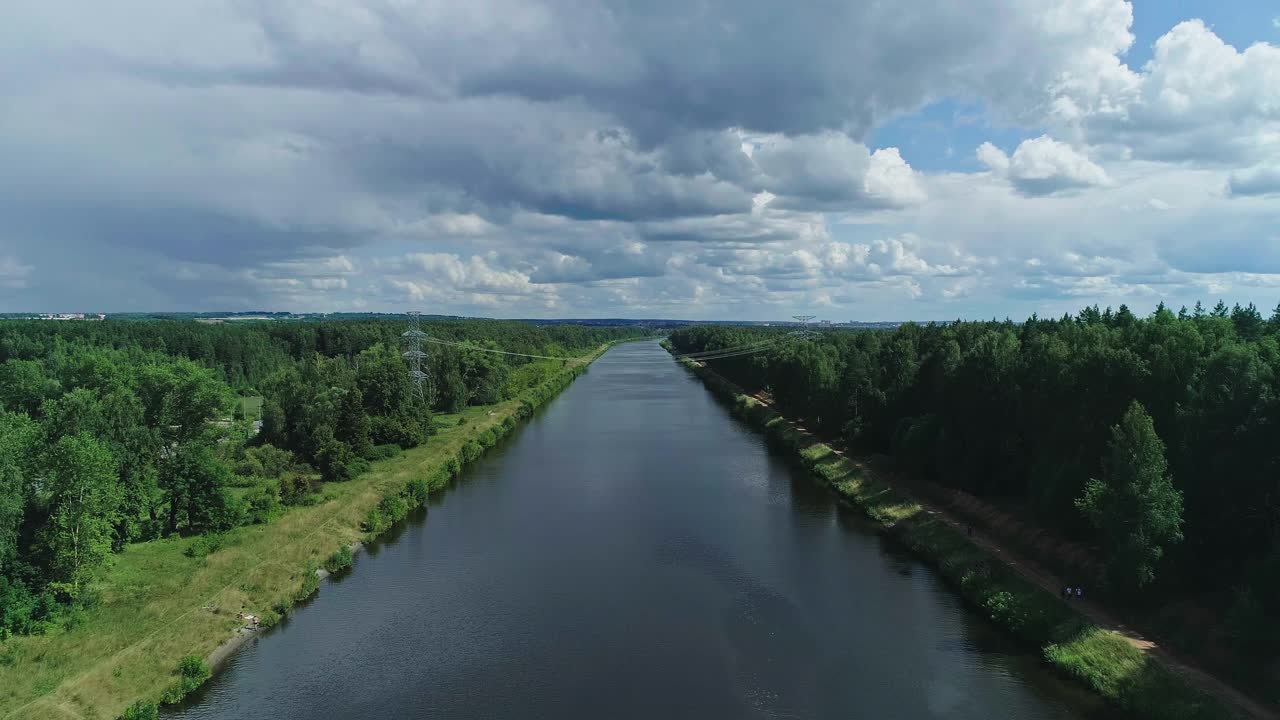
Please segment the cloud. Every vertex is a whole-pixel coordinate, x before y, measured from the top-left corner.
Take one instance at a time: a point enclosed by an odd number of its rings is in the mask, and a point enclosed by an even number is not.
[[[1271,166],[1260,166],[1231,173],[1227,182],[1227,191],[1230,196],[1259,196],[1280,194],[1280,164]]]
[[[1112,144],[1138,157],[1170,161],[1190,161],[1218,166],[1280,154],[1280,47],[1259,42],[1240,52],[1217,36],[1200,19],[1181,22],[1156,41],[1152,59],[1137,72],[1121,64],[1117,58],[1099,56],[1093,75],[1068,73],[1054,88],[1049,119],[1093,145]]]
[[[917,0],[778,8],[761,0],[576,5],[535,0],[405,4],[396,0],[170,3],[124,0],[107,8],[56,0],[18,5],[0,26],[6,73],[0,75],[0,237],[22,239],[0,247],[0,287],[9,306],[101,309],[402,308],[408,303],[459,313],[762,317],[810,305],[879,317],[1013,314],[1153,291],[1187,298],[1210,287],[1259,288],[1280,265],[1264,250],[1279,225],[1273,168],[1280,167],[1278,48],[1266,42],[1235,49],[1197,20],[1180,24],[1155,41],[1150,63],[1128,66],[1133,7],[1122,0]],[[982,131],[1009,150],[985,142],[971,158],[918,160],[929,147],[879,131],[905,116],[926,117],[951,103],[971,109],[963,120],[937,123],[937,148],[973,146]]]
[[[998,175],[1004,175],[1008,173],[1010,162],[1009,157],[1001,150],[989,142],[984,142],[977,148],[976,155],[977,159],[984,165]]]
[[[1030,196],[1042,196],[1079,188],[1110,185],[1110,179],[1102,168],[1068,145],[1045,136],[1023,141],[1010,158],[988,142],[978,147],[977,156],[993,172],[1006,178],[1020,193]]]
[[[881,148],[871,155],[869,168],[864,183],[864,189],[869,197],[877,199],[890,206],[903,206],[923,202],[926,198],[917,174],[903,159],[898,148]]]
[[[7,289],[21,289],[27,287],[28,279],[34,269],[31,265],[24,264],[14,257],[10,256],[0,256],[0,288]]]
[[[1040,91],[1044,83],[1089,53],[1114,54],[1132,43],[1130,5],[1120,0],[1031,0],[1012,7],[996,0],[943,4],[914,0],[888,5],[868,3],[790,8],[784,15],[767,3],[713,0],[698,5],[606,3],[587,9],[556,4],[511,1],[470,4],[467,9],[377,1],[346,7],[317,2],[249,5],[243,17],[223,18],[211,28],[237,37],[257,29],[266,51],[241,41],[222,63],[195,60],[191,53],[155,58],[140,50],[115,50],[167,81],[222,82],[428,97],[520,97],[547,104],[578,100],[627,121],[627,127],[650,144],[681,130],[717,130],[734,126],[765,133],[810,134],[834,129],[860,136],[879,121],[950,92],[997,96],[1012,105]],[[930,23],[911,22],[927,12]],[[765,38],[770,52],[760,52]]]
[[[601,281],[647,277],[659,277],[666,272],[666,260],[663,254],[637,241],[614,247],[585,250],[573,255],[551,251],[533,261],[529,279],[533,283],[592,283]]]
[[[754,188],[778,199],[770,204],[795,209],[886,207],[907,205],[924,200],[915,172],[902,158],[897,148],[885,148],[872,152],[864,145],[842,134],[828,133],[791,137],[775,135],[753,138],[750,142],[753,148],[750,159],[759,176]]]

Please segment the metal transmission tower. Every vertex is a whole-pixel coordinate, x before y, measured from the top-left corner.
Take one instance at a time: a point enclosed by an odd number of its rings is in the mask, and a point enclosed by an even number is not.
[[[427,334],[420,330],[420,311],[411,311],[407,313],[410,323],[410,329],[401,335],[402,341],[408,349],[402,354],[408,361],[410,367],[408,375],[414,386],[414,393],[417,399],[421,404],[426,405],[426,400],[423,385],[428,376],[422,369],[422,362],[426,355],[421,348],[423,340]]]
[[[796,315],[792,317],[800,324],[800,329],[791,333],[799,339],[810,339],[816,335],[814,332],[808,329],[808,323],[817,316],[812,315]]]

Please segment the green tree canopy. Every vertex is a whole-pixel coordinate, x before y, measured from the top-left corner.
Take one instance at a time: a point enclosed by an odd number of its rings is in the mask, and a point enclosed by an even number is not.
[[[78,595],[86,578],[110,553],[120,492],[116,481],[116,463],[106,445],[83,433],[78,435],[62,437],[50,449],[45,462],[48,474],[45,479],[49,521],[41,533],[51,557],[54,575],[73,597]]]
[[[1078,505],[1100,533],[1107,547],[1108,557],[1108,580],[1119,588],[1130,591],[1142,588],[1155,580],[1156,566],[1167,546],[1182,541],[1182,493],[1175,488],[1167,472],[1164,444],[1155,432],[1153,420],[1136,400],[1131,404],[1118,425],[1112,427],[1112,438],[1105,464],[1105,478],[1089,480]]]
[[[0,576],[12,564],[17,552],[18,532],[29,493],[33,455],[37,448],[39,433],[37,425],[24,414],[0,413]]]

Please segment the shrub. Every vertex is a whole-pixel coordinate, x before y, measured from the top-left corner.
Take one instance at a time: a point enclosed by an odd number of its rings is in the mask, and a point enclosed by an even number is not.
[[[422,424],[416,419],[399,416],[376,416],[371,419],[370,437],[374,443],[394,445],[398,447],[407,449],[421,444],[425,441],[427,433]]]
[[[261,475],[262,471],[261,465],[249,456],[240,460],[235,464],[233,472],[237,477],[249,477]]]
[[[257,469],[253,474],[271,478],[278,478],[292,467],[294,463],[294,457],[292,452],[269,444],[265,444],[257,447],[248,448],[245,453],[245,459],[241,462],[250,464]]]
[[[197,537],[183,552],[184,555],[191,558],[203,558],[221,548],[224,542],[224,536],[220,533],[210,533]]]
[[[278,485],[281,502],[285,505],[297,505],[308,504],[308,500],[312,497],[316,491],[315,482],[310,475],[299,473],[287,473],[280,480]]]
[[[376,508],[370,510],[362,524],[363,529],[367,532],[374,535],[379,534],[407,515],[410,508],[408,500],[403,496],[398,494],[383,499]]]
[[[450,478],[456,477],[461,470],[461,463],[456,455],[448,458],[445,464],[445,468],[447,473]]]
[[[385,498],[380,502],[379,507],[382,511],[393,523],[402,519],[407,515],[410,508],[408,503],[405,498],[399,495],[397,495],[387,498]]]
[[[371,466],[369,461],[362,457],[355,457],[348,466],[348,473],[349,479],[353,479],[367,472]]]
[[[367,514],[365,519],[361,522],[361,526],[364,531],[372,535],[377,535],[386,530],[391,524],[379,508],[373,508]]]
[[[49,590],[38,593],[32,591],[21,581],[0,576],[0,641],[12,634],[41,634],[58,625],[65,608]]]
[[[294,602],[300,602],[310,597],[318,591],[319,587],[319,579],[313,567],[309,567],[304,574],[302,584],[294,596]]]
[[[415,478],[407,483],[405,490],[405,494],[409,503],[414,506],[419,506],[425,504],[429,496],[430,490],[430,486],[428,480],[423,478]]]
[[[237,474],[232,475],[229,481],[229,486],[239,488],[251,488],[261,483],[264,479],[258,475],[250,474],[239,474],[240,466],[236,467]]]
[[[332,482],[350,480],[353,476],[351,466],[356,457],[347,443],[336,440],[329,440],[316,452],[316,458],[321,476],[324,481]]]
[[[206,680],[211,676],[211,672],[204,660],[198,656],[188,655],[181,660],[179,666],[179,672],[183,678],[198,678],[202,680]]]
[[[159,720],[159,710],[156,704],[143,701],[137,701],[128,707],[120,717],[119,720]]]
[[[264,524],[270,522],[284,512],[284,506],[281,500],[278,482],[266,480],[253,487],[245,497],[247,506],[247,520],[253,524]]]
[[[354,554],[351,545],[345,545],[331,555],[324,563],[324,568],[331,573],[336,573],[349,567],[353,564]]]
[[[401,446],[393,443],[391,444],[383,444],[373,447],[370,453],[369,460],[373,461],[390,459],[398,456],[401,452]]]
[[[249,510],[247,502],[243,499],[231,493],[224,490],[220,502],[209,509],[209,527],[216,531],[224,532],[249,523]]]
[[[185,697],[198,688],[211,677],[211,671],[203,659],[197,656],[190,655],[183,658],[178,667],[179,679],[163,692],[161,699],[161,703],[171,705],[182,701]]]

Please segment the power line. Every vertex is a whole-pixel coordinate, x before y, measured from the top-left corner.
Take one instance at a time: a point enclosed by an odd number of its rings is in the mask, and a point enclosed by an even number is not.
[[[569,362],[589,362],[584,358],[560,356],[550,356],[506,351],[490,348],[486,348],[459,342],[452,342],[427,336],[422,338],[422,342],[424,342],[467,350],[513,356],[526,357],[538,359],[557,360]]]
[[[761,347],[765,347],[783,342],[782,339],[775,338],[767,340],[761,341],[740,346],[733,346],[716,350],[710,350],[691,353],[681,354],[680,357],[693,359],[700,356],[716,354],[726,352],[734,352],[740,350],[751,349]]]

